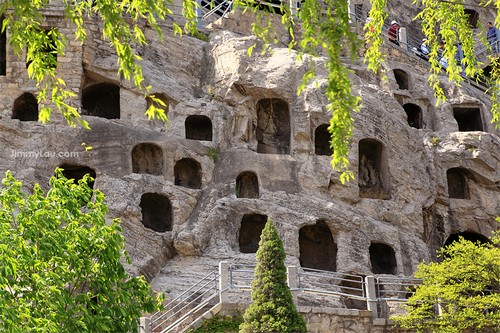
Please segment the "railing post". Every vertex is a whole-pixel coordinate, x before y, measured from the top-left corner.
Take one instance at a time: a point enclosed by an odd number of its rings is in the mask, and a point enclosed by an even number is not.
[[[296,266],[287,266],[287,279],[288,287],[290,288],[294,303],[297,304],[298,292],[298,286],[299,288],[298,281],[298,267]]]
[[[229,283],[228,279],[229,277],[229,263],[226,261],[221,261],[219,264],[219,295],[220,303],[228,303]]]
[[[151,327],[151,318],[149,317],[142,317],[140,318],[139,327],[139,333],[150,333],[152,332]]]
[[[195,10],[196,10],[197,22],[197,29],[200,30],[201,30],[203,25],[202,18],[203,20],[202,4],[201,0],[198,0],[196,1],[198,5]]]
[[[406,50],[408,49],[407,32],[406,28],[402,27],[399,30],[399,40],[401,48],[405,49]]]
[[[367,304],[367,309],[371,311],[372,311],[372,317],[374,318],[378,318],[378,311],[377,307],[378,303],[377,298],[375,284],[375,280],[374,276],[366,276],[365,279],[366,290]]]
[[[354,4],[352,1],[348,0],[348,10],[349,22],[350,24],[357,23],[358,20],[360,19],[356,17],[356,16]]]
[[[289,0],[290,12],[293,18],[294,17],[297,15],[297,0]]]

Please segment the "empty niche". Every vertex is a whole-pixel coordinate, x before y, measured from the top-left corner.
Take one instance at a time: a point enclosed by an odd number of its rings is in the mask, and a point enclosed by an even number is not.
[[[50,28],[43,30],[37,30],[40,35],[41,42],[37,45],[35,45],[39,47],[27,51],[32,51],[32,55],[27,52],[26,65],[27,69],[33,61],[36,56],[43,59],[48,63],[44,64],[38,63],[38,65],[46,66],[49,69],[55,69],[57,66],[57,57],[58,53],[57,46],[57,38],[54,32],[58,30],[54,28]]]
[[[36,97],[30,93],[24,93],[14,101],[12,119],[18,119],[21,121],[38,121],[38,105]]]
[[[302,227],[299,231],[300,265],[304,267],[322,270],[336,271],[336,265],[337,247],[333,239],[330,229],[324,220],[320,220],[315,224]]]
[[[359,142],[358,179],[359,195],[364,198],[389,199],[389,190],[387,182],[388,172],[386,159],[384,155],[383,143],[373,139],[362,139]]]
[[[471,28],[477,28],[477,24],[479,19],[479,15],[478,12],[472,9],[464,9],[464,13],[468,16],[468,23]]]
[[[453,113],[454,117],[457,122],[460,131],[483,131],[480,108],[470,107],[472,108],[453,107]]]
[[[198,140],[203,141],[212,141],[212,124],[211,120],[207,116],[201,115],[191,115],[186,118],[185,123],[185,129],[186,139]]]
[[[397,83],[400,90],[408,90],[409,88],[409,77],[407,73],[403,70],[399,69],[394,69],[393,71],[395,79]]]
[[[453,242],[458,241],[460,237],[461,237],[468,241],[475,243],[486,244],[490,242],[489,239],[481,234],[475,232],[469,231],[464,231],[466,232],[455,233],[450,235],[447,239],[444,244],[444,247],[451,245]]]
[[[62,170],[63,168],[62,174],[68,179],[73,179],[76,184],[79,180],[83,179],[83,177],[88,173],[93,180],[88,183],[89,187],[93,189],[94,183],[94,181],[96,177],[96,173],[95,170],[87,166],[75,165],[65,163],[59,166]]]
[[[198,189],[201,188],[202,175],[200,163],[193,159],[189,158],[184,158],[178,161],[177,161],[174,167],[174,175],[175,179],[174,181],[175,185],[181,186],[194,189]]]
[[[170,103],[169,100],[164,94],[160,93],[151,94],[165,105],[162,105],[158,102],[152,100],[151,95],[147,97],[146,99],[147,107],[148,108],[153,105],[158,108],[164,110],[164,111],[167,116],[170,107]]]
[[[257,125],[256,136],[258,144],[257,145],[257,152],[267,154],[289,154],[290,150],[290,137],[291,133],[290,122],[290,117],[288,103],[280,99],[261,99],[257,104]]]
[[[0,32],[0,76],[6,76],[7,54],[6,44],[7,46],[6,30]],[[2,15],[0,18],[0,27],[3,27],[4,16]]]
[[[245,214],[242,219],[239,234],[239,246],[240,252],[245,253],[256,253],[258,249],[261,233],[264,228],[267,221],[267,216],[260,214]]]
[[[142,213],[142,222],[145,227],[153,230],[157,232],[163,232],[172,230],[172,209],[170,201],[167,196],[156,193],[146,193],[141,196],[140,206]]]
[[[448,189],[448,194],[449,198],[460,199],[470,199],[469,189],[468,184],[468,174],[467,170],[460,168],[449,168],[446,173]]]
[[[135,146],[132,151],[132,165],[133,173],[139,173],[157,175],[162,175],[164,166],[163,163],[163,154],[162,149],[158,146],[154,144],[148,143],[140,143]]]
[[[395,254],[395,252],[392,247],[384,243],[380,243],[372,242],[369,248],[370,260],[373,274],[395,274],[395,272],[397,265]]]
[[[408,103],[403,105],[403,107],[406,113],[409,126],[419,129],[423,128],[422,127],[422,112],[421,107],[417,105],[412,103]]]
[[[85,88],[82,93],[82,114],[109,119],[120,119],[120,89],[118,85],[110,83],[97,83]]]
[[[236,180],[236,198],[259,198],[259,186],[258,179],[257,175],[253,172],[246,171],[248,172],[243,172],[239,174]]]
[[[315,146],[315,154],[318,155],[326,155],[331,156],[333,153],[333,151],[330,144],[331,139],[331,135],[328,130],[329,125],[327,124],[323,124],[318,126],[315,130],[314,136]]]

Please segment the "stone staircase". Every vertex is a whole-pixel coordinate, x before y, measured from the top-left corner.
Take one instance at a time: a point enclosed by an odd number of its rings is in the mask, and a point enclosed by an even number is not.
[[[174,332],[178,333],[187,331],[195,323],[211,315],[217,313],[216,309],[212,309],[219,303],[218,273],[214,271],[209,273],[189,288],[174,298],[167,300],[163,310],[152,315],[150,319],[150,330],[147,332],[156,333],[161,333]]]

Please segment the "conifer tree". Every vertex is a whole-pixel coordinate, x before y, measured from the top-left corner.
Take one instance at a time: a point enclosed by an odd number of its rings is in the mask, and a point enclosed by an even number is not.
[[[284,264],[285,254],[282,242],[272,221],[269,218],[262,232],[257,253],[257,265],[255,271],[254,279],[252,282],[252,302],[244,314],[244,321],[240,326],[240,333],[255,333],[259,332],[266,333],[298,333],[307,332],[306,324],[304,320],[298,312],[294,304],[290,290],[287,284],[287,279],[286,268]]]

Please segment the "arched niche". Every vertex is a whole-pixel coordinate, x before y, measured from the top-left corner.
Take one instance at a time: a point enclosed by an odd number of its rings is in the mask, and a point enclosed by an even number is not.
[[[93,180],[88,183],[89,187],[93,189],[94,183],[96,176],[95,170],[87,166],[77,165],[66,163],[64,163],[59,166],[59,168],[63,169],[62,174],[68,179],[73,179],[75,183],[82,179],[87,173]]]
[[[148,108],[153,105],[158,108],[164,110],[165,114],[167,115],[170,108],[170,102],[167,96],[166,96],[162,93],[155,93],[153,94],[152,94],[146,98],[147,108]],[[153,102],[153,99],[150,97],[153,96],[157,99],[161,101],[164,105],[162,105],[158,102]]]
[[[464,12],[468,17],[468,23],[471,28],[477,28],[478,26],[479,17],[479,13],[473,9],[467,8],[466,9],[465,7]]]
[[[324,220],[319,220],[313,225],[308,225],[300,228],[299,233],[300,263],[302,267],[331,271],[336,271],[337,246],[334,241],[330,229]]]
[[[30,93],[24,93],[14,101],[12,119],[18,119],[21,121],[38,121],[38,105],[36,97]]]
[[[316,127],[314,135],[315,149],[315,154],[318,155],[326,155],[331,156],[333,153],[333,151],[330,144],[331,139],[331,135],[328,130],[329,125],[327,124],[323,124]]]
[[[480,109],[477,107],[463,107],[457,106],[453,108],[453,115],[458,125],[460,131],[483,131],[483,127],[481,113]]]
[[[264,228],[268,218],[266,215],[258,214],[245,214],[242,219],[239,234],[239,246],[240,252],[245,253],[256,253],[258,249],[261,233]]]
[[[408,125],[414,128],[421,129],[422,127],[422,109],[418,105],[411,103],[407,103],[403,105],[403,109],[405,110],[407,117]]]
[[[408,90],[410,87],[409,75],[408,74],[406,71],[399,69],[394,69],[393,71],[395,79],[397,83],[400,90]]]
[[[184,158],[178,161],[177,161],[174,167],[174,175],[175,179],[174,181],[175,185],[181,186],[194,189],[198,189],[201,188],[202,178],[202,172],[200,163],[193,159],[189,158]]]
[[[359,195],[364,198],[385,199],[389,199],[390,196],[389,191],[387,158],[386,158],[383,144],[377,140],[373,139],[361,139],[358,146],[359,151],[358,172],[358,179]]]
[[[259,184],[257,175],[253,172],[247,171],[239,174],[236,179],[236,198],[259,198]]]
[[[186,139],[189,139],[203,141],[212,141],[212,123],[209,117],[202,115],[191,115],[186,118],[185,123],[185,129]]]
[[[485,244],[490,242],[490,240],[485,236],[479,233],[478,233],[471,231],[466,231],[464,232],[454,233],[449,236],[446,240],[443,246],[444,247],[451,245],[453,242],[458,241],[460,237],[461,237],[468,241],[475,243]]]
[[[468,170],[461,168],[449,168],[446,173],[448,189],[448,194],[449,198],[460,199],[470,199],[470,196],[468,182]]]
[[[57,47],[57,40],[56,35],[58,34],[52,33],[58,29],[53,27],[52,28],[44,29],[40,30],[35,28],[38,32],[41,41],[35,45],[33,45],[34,49],[32,49],[33,57],[38,57],[43,58],[46,63],[42,64],[40,63],[38,64],[44,66],[49,69],[56,69],[58,64],[57,61],[58,52]],[[27,51],[26,56],[26,68],[28,68],[34,59],[30,58],[28,59],[29,54]]]
[[[291,134],[290,115],[288,104],[287,102],[281,99],[273,98],[260,99],[256,105],[257,115],[257,123],[256,136],[258,144],[257,145],[257,152],[267,154],[290,154],[290,138]]]
[[[145,227],[157,232],[164,232],[172,230],[172,207],[170,201],[167,196],[156,193],[144,193],[141,197],[140,206],[142,214],[142,222]]]
[[[395,274],[397,266],[397,263],[394,249],[390,246],[386,244],[382,243],[372,242],[369,249],[371,267],[374,274]]]
[[[132,153],[132,168],[134,173],[150,174],[155,175],[162,175],[164,167],[163,158],[163,152],[161,148],[155,144],[149,143],[141,143],[133,147]]]
[[[110,83],[97,83],[85,88],[82,93],[82,114],[109,119],[120,119],[120,89],[118,85]]]

